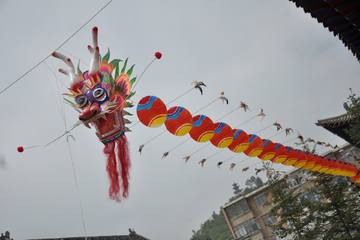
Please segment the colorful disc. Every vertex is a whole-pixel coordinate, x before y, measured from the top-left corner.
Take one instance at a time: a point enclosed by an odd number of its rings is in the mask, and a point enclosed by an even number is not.
[[[245,131],[238,129],[233,129],[233,139],[232,143],[228,146],[229,150],[230,150],[236,153],[244,152],[248,147],[249,145],[249,139],[248,135]]]
[[[140,121],[141,122],[146,126],[154,128],[157,127],[161,126],[166,120],[167,116],[167,110],[165,105],[162,101],[162,100],[154,96],[146,96],[139,101],[137,108],[137,114]]]
[[[306,164],[301,168],[306,169],[308,169],[309,170],[313,168],[315,163],[315,157],[312,153],[308,152],[306,152],[306,155],[307,159]]]
[[[287,157],[285,161],[281,163],[284,165],[289,166],[290,166],[294,164],[298,159],[298,155],[296,150],[288,146],[287,148],[286,146],[287,153]]]
[[[243,153],[250,157],[255,157],[259,155],[260,155],[263,150],[263,143],[260,137],[257,136],[253,134],[249,134],[249,145],[248,149]]]
[[[276,151],[275,156],[271,161],[275,163],[281,163],[285,161],[287,157],[287,151],[286,149],[282,144],[278,143],[276,145]]]
[[[267,139],[262,139],[263,143],[263,150],[259,156],[258,154],[258,158],[264,161],[271,160],[275,155],[276,148],[275,144],[271,141]]]
[[[214,128],[215,128],[214,132],[214,136],[210,140],[213,145],[219,148],[225,148],[229,146],[232,143],[233,139],[233,132],[231,127],[227,124],[222,122],[219,122],[214,124]]]
[[[326,158],[323,158],[322,161],[322,165],[320,169],[317,171],[320,172],[324,173],[328,170],[330,163],[330,159]]]
[[[192,128],[192,124],[193,122],[192,117],[189,111],[186,109],[182,107],[171,107],[167,112],[167,118],[165,124],[166,127],[169,132],[177,136],[183,136],[190,132]]]
[[[319,171],[322,166],[322,161],[324,157],[320,156],[321,155],[316,155],[315,158],[314,167],[310,170],[313,171]]]
[[[291,166],[293,166],[297,168],[302,168],[306,163],[306,153],[304,151],[300,150],[296,150],[297,154],[297,158],[296,162]]]
[[[198,115],[194,117],[193,118],[193,126],[190,132],[189,133],[192,139],[193,138],[195,141],[200,142],[206,142],[210,140],[214,135],[214,131],[215,129],[214,124],[210,118],[204,115]]]

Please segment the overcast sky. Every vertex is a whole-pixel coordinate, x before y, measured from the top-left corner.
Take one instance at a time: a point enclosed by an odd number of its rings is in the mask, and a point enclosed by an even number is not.
[[[230,103],[226,106],[219,99],[196,114],[205,114],[215,121],[238,107],[241,100],[248,105],[252,112],[235,111],[221,120],[235,127],[259,113],[262,107],[266,116],[263,121],[258,117],[242,125],[241,129],[248,133],[256,133],[262,138],[269,138],[277,133],[275,125],[257,133],[277,121],[285,128],[291,127],[295,133],[286,137],[284,132],[270,139],[293,147],[298,131],[305,137],[341,146],[345,141],[315,125],[318,120],[339,115],[345,112],[342,106],[352,89],[357,94],[360,90],[359,82],[360,64],[341,41],[310,16],[287,0],[233,1],[113,1],[59,49],[76,63],[81,59],[81,69],[85,72],[90,61],[87,45],[91,44],[91,29],[96,25],[99,29],[99,48],[103,56],[110,47],[111,58],[129,59],[129,64],[136,64],[132,75],[139,76],[154,57],[155,52],[160,51],[164,56],[152,64],[136,86],[135,104],[144,96],[155,95],[167,103],[191,89],[193,80],[203,81],[207,85],[202,96],[198,90],[192,90],[167,107],[183,106],[193,113],[215,100],[223,90]],[[65,132],[65,127],[58,106],[62,106],[62,95],[68,91],[56,78],[57,76],[68,87],[68,78],[56,71],[65,65],[56,59],[46,58],[103,7],[108,1],[0,1],[0,41],[1,91],[40,62],[45,61],[0,95],[1,106],[0,123],[0,156],[2,163],[0,170],[0,232],[10,231],[14,240],[84,236],[84,232],[71,159],[66,138],[61,138],[48,146],[27,149],[21,154],[16,151],[18,146],[28,147],[47,144]],[[190,155],[206,145],[190,140],[171,151],[168,157],[161,159],[162,153],[170,150],[189,137],[176,137],[167,132],[145,145],[141,156],[137,147],[163,132],[165,128],[153,129],[137,123],[127,135],[130,142],[132,163],[130,197],[120,204],[108,199],[108,182],[102,146],[92,129],[81,126],[71,132],[76,141],[69,139],[86,229],[87,236],[114,235],[127,235],[130,228],[150,239],[189,239],[194,231],[233,196],[232,183],[237,182],[244,188],[246,178],[250,178],[261,165],[261,160],[240,154],[224,163],[219,170],[216,162],[227,160],[235,155],[228,150],[222,151],[211,145],[199,150],[185,165],[183,157]],[[67,129],[77,121],[77,112],[66,105],[65,110]],[[138,120],[135,107],[129,110],[135,115],[130,118],[135,124]],[[216,154],[201,167],[198,161]],[[230,171],[229,165],[245,160]],[[254,164],[246,173],[241,169]],[[325,148],[318,151],[323,153],[330,149]],[[264,172],[260,176],[266,182]]]

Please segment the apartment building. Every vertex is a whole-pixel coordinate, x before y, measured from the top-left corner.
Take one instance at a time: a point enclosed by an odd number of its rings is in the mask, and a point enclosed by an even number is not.
[[[221,208],[223,212],[234,239],[241,240],[249,239],[256,240],[276,240],[277,238],[272,233],[272,229],[268,226],[278,221],[268,213],[272,207],[263,205],[271,198],[270,194],[266,194],[269,189],[269,186],[263,186],[255,191],[226,204]],[[288,181],[290,188],[301,188],[309,183],[304,181],[310,176],[306,170],[300,169],[293,169],[282,176],[278,181]]]

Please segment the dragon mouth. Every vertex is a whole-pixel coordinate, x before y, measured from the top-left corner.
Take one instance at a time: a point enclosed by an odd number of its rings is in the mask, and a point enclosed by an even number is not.
[[[88,120],[84,121],[83,124],[87,127],[91,129],[89,123],[91,123],[94,125],[96,130],[96,134],[100,141],[101,141],[108,138],[113,136],[119,133],[123,130],[123,124],[120,118],[122,117],[118,111],[114,111],[110,112],[108,111],[104,111],[106,112],[102,112]]]

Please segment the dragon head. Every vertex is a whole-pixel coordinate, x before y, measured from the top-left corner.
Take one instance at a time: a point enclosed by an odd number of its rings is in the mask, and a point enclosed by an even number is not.
[[[126,101],[135,94],[130,91],[132,84],[136,81],[136,77],[130,80],[134,65],[125,73],[127,59],[124,63],[124,65],[120,72],[119,64],[121,60],[115,59],[109,62],[110,54],[109,50],[106,55],[102,57],[99,52],[98,41],[98,30],[95,26],[92,31],[93,39],[93,48],[89,44],[88,48],[92,56],[89,70],[83,73],[78,66],[76,74],[72,61],[61,53],[53,52],[53,56],[62,60],[67,64],[68,70],[59,69],[60,72],[69,76],[70,80],[70,94],[63,94],[75,99],[74,103],[66,99],[65,100],[79,112],[79,122],[90,128],[90,124],[94,125],[96,129],[96,134],[100,141],[104,143],[109,142],[118,138],[123,135],[125,131],[130,131],[125,127],[125,123],[131,123],[127,120],[124,120],[123,115],[131,115],[123,109],[127,107],[132,107],[131,103]],[[115,74],[113,78],[112,73],[115,69]]]

